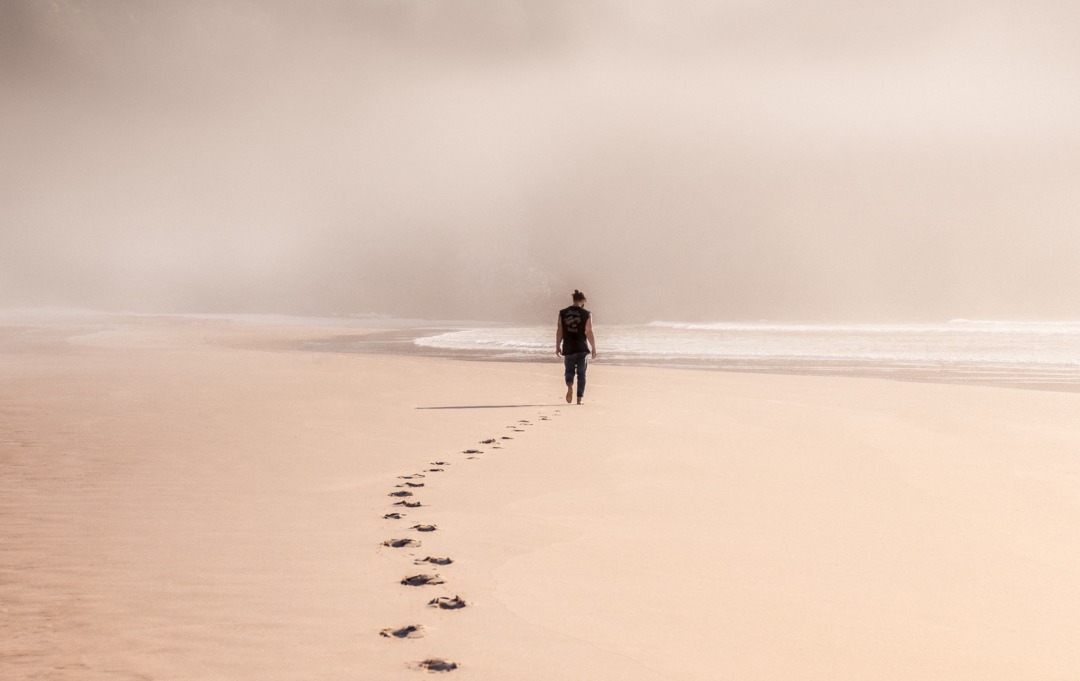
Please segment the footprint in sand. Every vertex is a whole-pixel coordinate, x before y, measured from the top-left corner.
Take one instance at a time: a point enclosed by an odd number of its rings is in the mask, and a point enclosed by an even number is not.
[[[549,417],[545,416],[541,416],[538,420],[545,421],[549,420]]]
[[[501,439],[504,440],[511,440],[514,438],[510,436],[502,436]]]
[[[401,506],[409,508],[414,508],[421,507],[422,503],[418,501],[414,501],[412,502],[403,500],[403,501],[396,502],[392,505],[397,506]]]
[[[428,472],[442,472],[445,470],[442,468],[430,468],[432,469],[427,469]]]
[[[511,432],[526,432],[522,429],[520,429],[516,428]]]
[[[527,425],[531,425],[531,422],[527,420],[519,420],[518,423],[521,424]]]
[[[425,483],[416,483],[407,481],[402,484],[396,485],[396,487],[421,488],[420,487],[425,487]]]
[[[447,466],[451,464],[449,462],[441,461],[434,461],[429,463],[431,464],[429,465],[436,466]]]
[[[433,532],[437,530],[437,528],[435,525],[425,524],[417,524],[408,529],[416,530],[420,532]]]
[[[413,562],[417,565],[428,564],[434,564],[443,566],[453,564],[453,559],[446,557],[431,557],[429,556],[422,559],[418,559]]]
[[[467,454],[478,454],[483,453],[482,450],[472,449],[467,449],[462,451],[462,453]]]
[[[395,512],[383,515],[383,519],[392,519],[394,520],[401,519],[405,516],[403,514]]]
[[[391,539],[383,542],[383,546],[395,548],[418,547],[422,544],[420,542],[410,538],[405,538],[403,539]]]
[[[403,585],[414,586],[437,585],[446,583],[437,575],[418,574],[404,578],[399,582]]]
[[[491,438],[480,441],[480,444],[486,444],[484,445],[493,444],[497,441],[493,438]]]
[[[420,638],[424,636],[424,632],[422,626],[418,625],[410,625],[399,629],[388,628],[380,631],[380,636],[388,638],[396,638],[400,639],[411,638]]]
[[[405,490],[401,490],[403,491],[398,491],[389,493],[388,496],[395,497],[409,497],[414,496],[412,492]]]
[[[412,475],[403,475],[397,476],[399,479],[408,480],[427,477],[422,474],[414,474]]]
[[[458,669],[458,665],[459,664],[438,658],[430,658],[418,663],[419,668],[429,671],[440,672],[448,672]]]
[[[429,601],[428,605],[446,610],[460,609],[467,606],[466,602],[457,596],[451,597],[438,597]]]

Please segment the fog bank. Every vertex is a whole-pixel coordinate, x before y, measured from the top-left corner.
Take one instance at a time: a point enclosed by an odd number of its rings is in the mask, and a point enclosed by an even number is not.
[[[383,312],[415,317],[544,320],[579,287],[604,321],[761,319],[874,321],[967,318],[1078,318],[1080,231],[1080,46],[1073,37],[1080,9],[1063,3],[945,2],[881,3],[714,2],[421,0],[319,1],[66,1],[0,0],[0,306],[61,305],[147,311],[249,311],[318,314]]]

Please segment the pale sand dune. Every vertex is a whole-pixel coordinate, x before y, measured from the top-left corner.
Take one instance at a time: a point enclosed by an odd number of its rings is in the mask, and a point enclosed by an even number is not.
[[[435,656],[461,665],[447,679],[978,679],[1071,678],[1080,668],[1080,543],[1078,395],[864,380],[737,375],[594,366],[585,407],[561,404],[560,366],[310,353],[285,349],[298,337],[343,332],[243,326],[222,321],[130,320],[65,341],[63,332],[0,329],[0,599],[0,679],[408,679],[426,673],[409,666]],[[458,595],[469,607],[443,611],[426,606],[433,597]],[[379,631],[421,624],[422,639],[383,638]],[[412,481],[425,487],[394,487],[439,459],[450,465]],[[426,573],[446,580],[442,585],[403,586],[400,579]],[[393,507],[393,491],[412,491],[421,508]],[[389,538],[414,538],[421,547],[396,549],[380,545]],[[451,556],[452,565],[413,565],[424,556]],[[509,408],[418,409],[485,405]]]

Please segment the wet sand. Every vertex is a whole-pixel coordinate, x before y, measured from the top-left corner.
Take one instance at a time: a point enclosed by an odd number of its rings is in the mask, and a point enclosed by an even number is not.
[[[469,362],[440,358],[297,351],[298,343],[356,330],[288,328],[178,318],[112,318],[69,324],[7,323],[0,337],[0,679],[407,679],[434,672],[461,679],[1000,679],[1068,677],[1080,668],[1080,549],[1073,538],[1079,520],[1077,394],[847,378],[772,376],[593,365],[584,407],[564,404],[560,364]]]

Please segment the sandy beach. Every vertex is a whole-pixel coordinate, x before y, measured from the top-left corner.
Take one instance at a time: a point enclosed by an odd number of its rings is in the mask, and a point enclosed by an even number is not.
[[[576,679],[665,680],[1066,679],[1080,674],[1080,460],[1079,394],[850,378],[777,376],[592,365],[585,406],[564,404],[560,363],[466,362],[442,358],[301,351],[300,342],[346,331],[166,317],[110,317],[81,324],[6,322],[0,336],[0,679],[175,680],[412,679],[427,675],[420,663],[440,660],[457,667],[443,676],[481,681]],[[441,583],[410,586],[401,580],[422,575]]]

